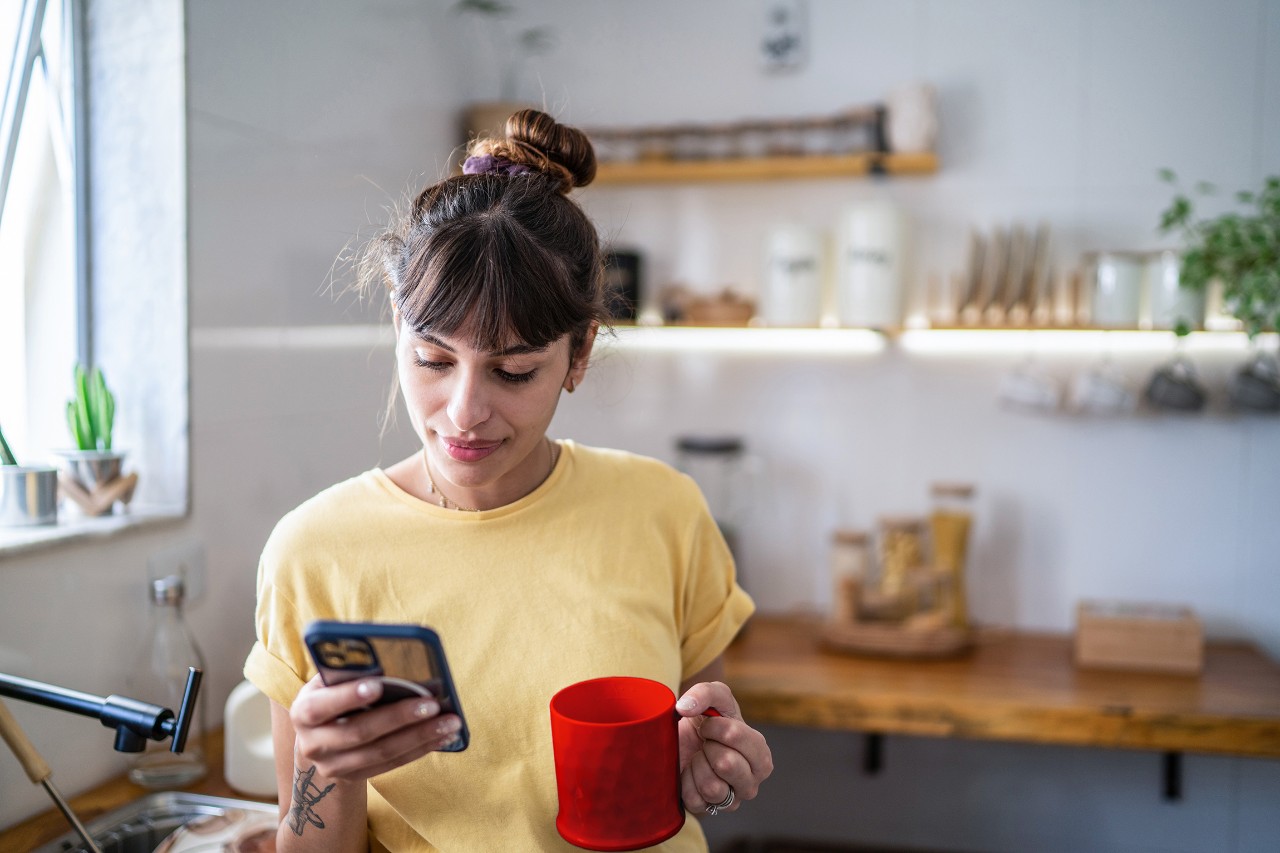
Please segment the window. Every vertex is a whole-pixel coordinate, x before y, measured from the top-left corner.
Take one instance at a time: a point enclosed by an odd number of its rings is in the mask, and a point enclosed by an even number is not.
[[[126,453],[125,469],[140,478],[127,513],[86,520],[68,500],[61,503],[57,526],[0,528],[0,560],[38,546],[186,516],[189,505],[186,136],[184,0],[0,0],[0,49],[4,110],[0,128],[0,154],[7,164],[0,220],[0,422],[20,463],[54,464],[53,452],[72,444],[65,418],[75,361],[101,365],[116,396],[115,449]]]
[[[84,214],[83,145],[80,138],[78,9],[74,0],[14,0],[0,5],[0,41],[8,61],[0,130],[0,299],[0,425],[20,462],[46,463],[52,449],[69,445],[64,413],[74,361],[90,359],[85,267],[86,219]]]

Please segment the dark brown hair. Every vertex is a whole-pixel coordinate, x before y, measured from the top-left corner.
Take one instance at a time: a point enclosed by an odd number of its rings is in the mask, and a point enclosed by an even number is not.
[[[538,110],[526,109],[507,119],[504,139],[477,139],[468,149],[474,161],[501,164],[487,173],[456,175],[429,186],[417,196],[407,214],[371,243],[365,260],[367,284],[372,273],[385,283],[404,324],[416,332],[450,335],[467,328],[477,349],[493,350],[518,342],[541,347],[569,334],[572,355],[581,347],[591,323],[605,321],[601,253],[597,231],[580,206],[566,195],[574,188],[588,184],[596,174],[595,153],[586,135]]]

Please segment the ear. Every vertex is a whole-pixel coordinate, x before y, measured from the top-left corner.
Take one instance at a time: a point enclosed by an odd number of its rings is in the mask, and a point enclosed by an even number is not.
[[[402,318],[397,305],[392,301],[393,319],[393,324],[396,342],[398,342],[402,326]]]
[[[572,393],[584,378],[589,362],[593,346],[598,330],[599,324],[593,321],[589,327],[582,343],[578,350],[571,355],[570,369],[563,385],[564,390]]]

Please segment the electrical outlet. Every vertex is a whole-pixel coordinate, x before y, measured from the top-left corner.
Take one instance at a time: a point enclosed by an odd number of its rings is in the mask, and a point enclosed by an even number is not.
[[[807,10],[805,0],[766,0],[764,7],[763,34],[760,45],[764,69],[771,72],[796,70],[804,65],[808,53]]]
[[[187,540],[155,552],[148,557],[148,590],[152,581],[172,575],[177,575],[182,578],[185,589],[185,604],[189,606],[199,601],[204,596],[206,577],[206,565],[205,548],[202,542],[191,540]]]

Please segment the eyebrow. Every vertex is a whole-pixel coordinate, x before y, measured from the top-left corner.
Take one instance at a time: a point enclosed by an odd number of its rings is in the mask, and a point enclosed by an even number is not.
[[[489,354],[494,357],[505,357],[515,355],[521,355],[546,352],[549,346],[536,346],[526,343],[522,343],[494,351]],[[425,343],[438,347],[452,353],[456,353],[456,349],[438,337],[429,333],[420,333],[416,335]]]

